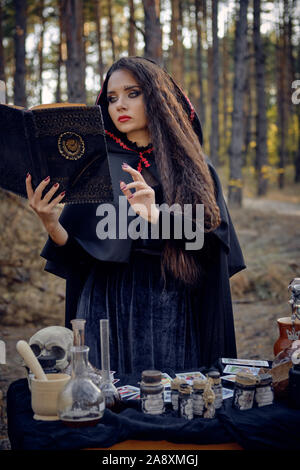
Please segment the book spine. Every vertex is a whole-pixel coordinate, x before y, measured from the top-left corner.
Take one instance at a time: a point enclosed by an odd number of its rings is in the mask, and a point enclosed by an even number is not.
[[[24,112],[25,123],[26,137],[30,148],[30,152],[32,163],[32,180],[34,188],[37,187],[42,180],[43,179],[48,176],[48,169],[46,161],[42,157],[41,153],[38,138],[38,134],[35,125],[33,111],[28,110]]]

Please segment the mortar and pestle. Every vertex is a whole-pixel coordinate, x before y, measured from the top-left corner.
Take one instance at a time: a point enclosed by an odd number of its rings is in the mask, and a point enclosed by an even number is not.
[[[34,419],[47,421],[58,420],[59,418],[57,414],[57,399],[60,392],[70,379],[70,375],[61,373],[45,374],[41,366],[28,343],[25,341],[21,340],[16,343],[16,348],[18,352],[23,359],[28,368],[31,370],[34,375],[31,382],[31,405],[34,412]]]

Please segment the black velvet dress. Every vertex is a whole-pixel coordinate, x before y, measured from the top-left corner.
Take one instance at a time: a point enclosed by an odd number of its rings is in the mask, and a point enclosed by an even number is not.
[[[167,273],[167,281],[165,285],[161,275],[161,253],[165,240],[121,239],[99,239],[96,234],[96,226],[100,219],[96,215],[97,204],[66,204],[59,219],[69,234],[69,239],[63,247],[56,246],[50,237],[40,254],[47,259],[45,270],[66,279],[66,326],[70,327],[70,320],[75,317],[86,319],[86,343],[90,348],[89,361],[100,369],[100,343],[99,322],[100,318],[108,318],[110,325],[110,344],[111,368],[119,373],[140,372],[147,368],[182,370],[211,365],[218,357],[237,357],[229,277],[245,268],[242,252],[223,197],[221,185],[215,170],[207,158],[207,163],[215,184],[216,196],[222,222],[216,230],[204,235],[204,247],[194,253],[201,268],[201,279],[196,287],[187,286]],[[123,195],[120,189],[120,180],[129,183],[133,178],[121,168],[123,161],[141,171],[146,181],[155,189],[155,200],[158,205],[164,202],[160,179],[151,145],[142,148],[131,142],[113,126],[108,114],[105,96],[106,81],[96,103],[101,106],[106,132],[109,164],[114,194],[114,205],[118,208],[118,197]],[[191,119],[198,138],[202,142],[201,126],[190,102],[182,95],[183,102]],[[128,217],[129,223],[137,215]]]
[[[108,317],[110,325],[110,340],[111,368],[120,373],[128,373],[140,371],[148,368],[182,370],[210,365],[219,357],[236,357],[236,347],[229,278],[235,273],[245,268],[243,257],[223,196],[219,180],[212,166],[208,165],[216,185],[222,220],[221,226],[215,231],[205,235],[203,248],[197,253],[199,262],[203,266],[201,282],[195,287],[190,287],[168,275],[165,285],[161,275],[161,251],[164,240],[144,240],[140,239],[132,241],[127,260],[113,261],[105,259],[108,250],[103,249],[102,259],[96,258],[93,252],[88,253],[89,243],[71,232],[68,211],[74,213],[75,207],[66,206],[62,214],[61,221],[71,235],[65,247],[57,247],[49,237],[41,255],[48,260],[45,269],[66,279],[66,325],[69,326],[70,319],[76,317],[86,319],[86,343],[90,348],[90,362],[101,369],[99,319]],[[79,221],[85,209],[87,216],[93,204],[77,206]],[[161,204],[161,185],[155,185],[156,203]],[[116,250],[120,250],[117,240],[110,241],[115,242]],[[99,245],[104,242],[99,240]]]

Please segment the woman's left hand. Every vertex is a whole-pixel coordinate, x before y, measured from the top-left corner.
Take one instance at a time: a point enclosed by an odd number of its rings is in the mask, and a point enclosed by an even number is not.
[[[152,187],[147,184],[144,179],[140,172],[134,169],[127,164],[123,163],[122,168],[126,172],[130,173],[134,181],[132,183],[126,184],[122,181],[120,181],[120,188],[125,196],[126,196],[131,206],[135,212],[146,220],[151,223],[157,223],[159,216],[159,211],[155,204],[155,192]],[[131,191],[132,187],[137,190],[133,193]]]

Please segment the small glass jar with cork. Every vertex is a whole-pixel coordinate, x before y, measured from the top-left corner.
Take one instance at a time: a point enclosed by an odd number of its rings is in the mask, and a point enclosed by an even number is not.
[[[179,409],[179,392],[180,384],[185,383],[185,381],[184,380],[177,377],[171,382],[171,398],[172,408],[174,411],[178,411]]]
[[[193,419],[193,403],[192,386],[187,383],[181,383],[179,389],[179,416],[188,419],[188,420]]]
[[[272,383],[272,375],[269,373],[263,373],[265,374],[260,374],[257,376],[257,380],[255,394],[255,404],[259,407],[265,406],[273,404],[274,398],[274,393]]]
[[[193,411],[194,417],[203,417],[204,408],[205,406],[203,394],[207,382],[206,380],[198,379],[194,379],[193,384]]]
[[[244,372],[240,372],[236,374],[234,389],[234,392],[232,404],[233,407],[239,410],[247,410],[253,407],[256,385],[256,377],[252,373]]]
[[[212,389],[215,395],[215,400],[214,405],[216,410],[221,408],[223,403],[222,385],[221,382],[220,374],[217,370],[213,370],[207,373],[207,377],[212,379]]]
[[[140,388],[141,408],[144,413],[154,415],[160,415],[165,412],[164,395],[164,387],[162,383],[162,372],[155,370],[146,370],[142,372],[142,379],[140,383]]]

